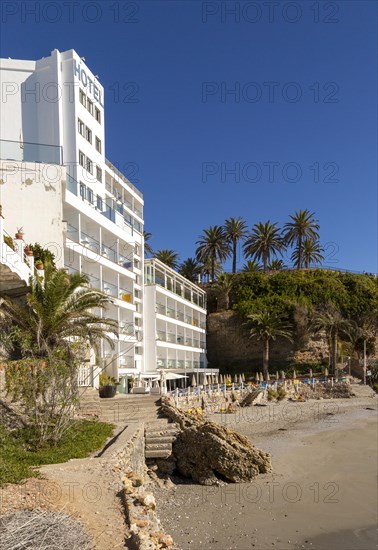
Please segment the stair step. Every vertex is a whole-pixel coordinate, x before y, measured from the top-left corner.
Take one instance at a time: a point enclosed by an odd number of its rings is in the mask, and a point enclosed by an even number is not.
[[[171,436],[146,436],[145,441],[146,445],[152,444],[156,444],[171,443],[175,441],[176,437],[173,435]]]
[[[150,444],[146,444],[145,449],[146,451],[155,450],[166,450],[171,452],[172,450],[172,445],[169,443],[156,443],[152,444],[148,443]]]
[[[167,458],[172,455],[171,451],[165,450],[148,450],[150,451],[145,451],[145,458]]]

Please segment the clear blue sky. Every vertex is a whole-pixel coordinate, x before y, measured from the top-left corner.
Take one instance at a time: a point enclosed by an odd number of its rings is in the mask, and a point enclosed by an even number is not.
[[[377,5],[374,1],[302,2],[279,2],[279,6],[265,2],[155,1],[134,2],[81,2],[69,9],[69,2],[2,2],[1,57],[37,59],[48,55],[55,47],[61,51],[74,48],[99,78],[105,89],[106,127],[106,156],[121,167],[145,194],[145,229],[153,233],[153,248],[170,248],[178,251],[182,260],[193,255],[199,234],[210,225],[222,224],[228,216],[243,216],[249,225],[270,219],[282,225],[297,208],[315,211],[321,227],[321,241],[326,247],[326,265],[355,270],[377,271]],[[38,14],[29,13],[35,5]],[[236,167],[236,174],[225,172]]]

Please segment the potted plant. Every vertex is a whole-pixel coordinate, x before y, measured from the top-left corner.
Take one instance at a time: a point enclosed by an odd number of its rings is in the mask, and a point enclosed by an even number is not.
[[[17,233],[16,231],[15,237],[16,239],[23,240],[23,238],[24,232],[22,227],[18,228],[17,229]]]
[[[38,270],[42,270],[44,269],[44,265],[42,261],[43,260],[37,259],[36,258],[35,265],[34,263],[36,269]]]
[[[33,251],[28,247],[30,246],[26,246],[24,249],[25,254],[28,256],[33,256]]]
[[[99,394],[100,398],[111,398],[115,396],[117,387],[120,383],[113,377],[108,376],[104,371],[99,377]]]

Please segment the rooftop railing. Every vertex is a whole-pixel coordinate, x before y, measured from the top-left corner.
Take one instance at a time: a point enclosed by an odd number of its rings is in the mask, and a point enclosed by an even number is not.
[[[40,163],[62,165],[63,161],[62,149],[61,146],[35,143],[31,142],[6,140],[0,140],[0,159],[5,160],[11,160],[19,162],[36,162]]]

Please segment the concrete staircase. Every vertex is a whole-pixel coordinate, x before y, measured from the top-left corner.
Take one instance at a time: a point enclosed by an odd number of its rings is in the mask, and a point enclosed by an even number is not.
[[[179,430],[177,424],[168,422],[168,419],[165,419],[165,423],[163,420],[156,422],[150,422],[145,425],[145,459],[162,458],[167,458],[172,455],[172,444],[175,440]]]
[[[145,459],[166,458],[172,455],[172,445],[179,430],[178,426],[161,415],[159,404],[160,398],[155,396],[145,395],[129,395],[117,394],[114,398],[104,399],[98,397],[98,391],[92,388],[86,388],[81,394],[79,404],[77,408],[77,414],[85,418],[91,419],[95,418],[101,421],[111,423],[116,425],[120,432],[125,426],[134,423],[145,423]]]
[[[96,418],[101,421],[121,425],[129,424],[133,422],[142,422],[144,423],[160,419],[159,408],[159,398],[157,396],[143,395],[131,395],[118,394],[113,398],[99,398],[97,389],[87,388],[81,394],[77,411],[80,416],[88,418]]]
[[[368,385],[365,385],[361,383],[359,384],[353,384],[352,383],[351,388],[356,397],[361,398],[367,398],[365,397],[375,398],[378,396],[377,395],[373,389]]]

